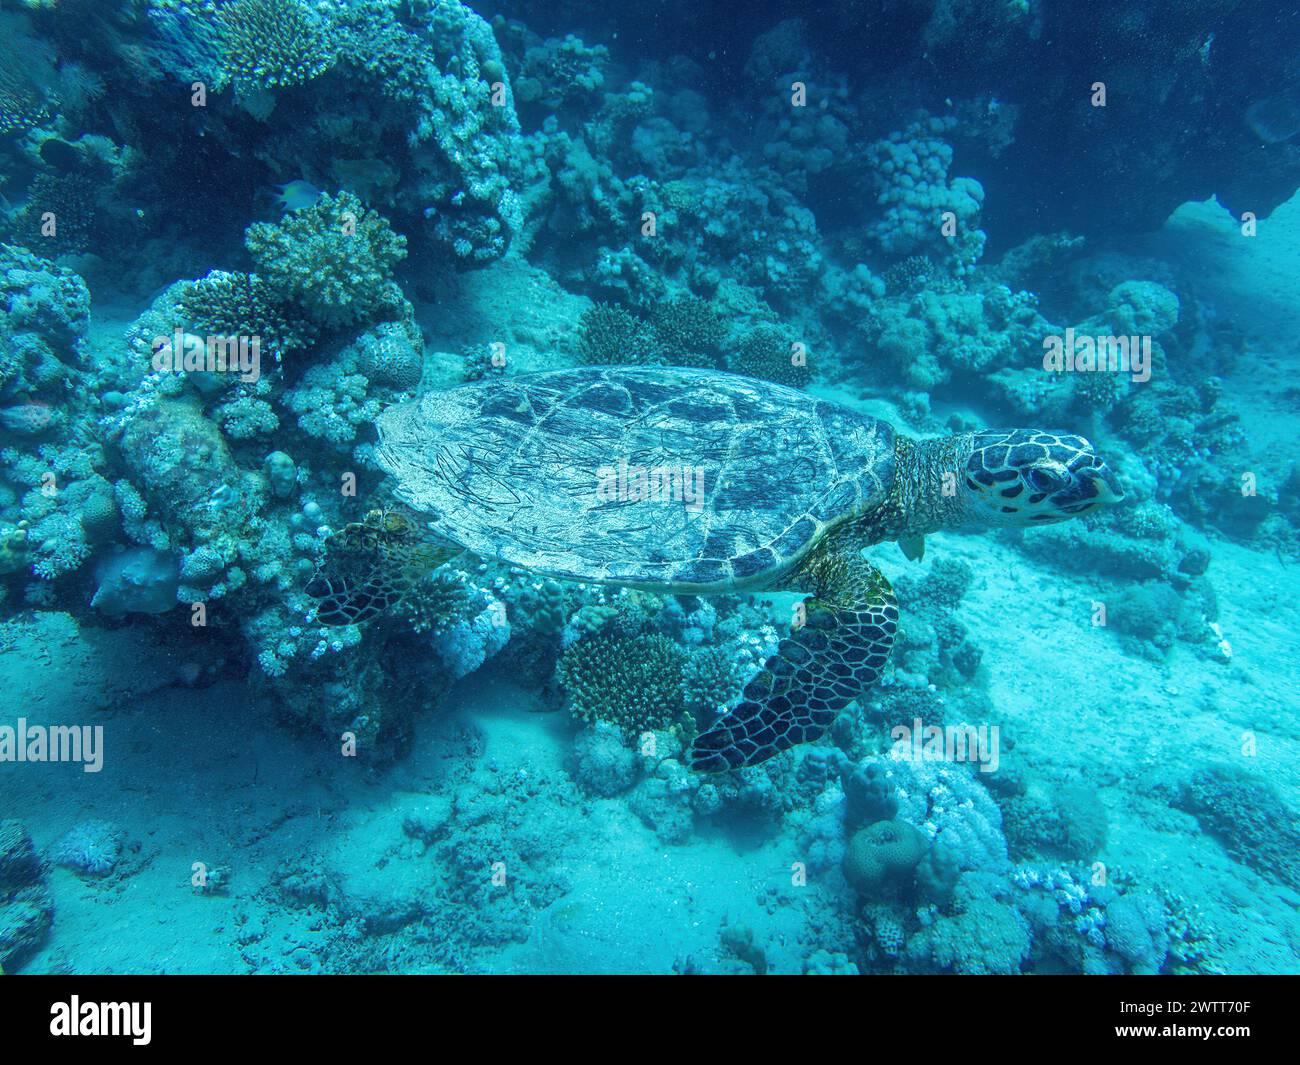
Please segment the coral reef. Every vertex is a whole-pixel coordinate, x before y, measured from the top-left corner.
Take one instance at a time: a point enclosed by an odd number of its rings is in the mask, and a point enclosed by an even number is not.
[[[126,804],[89,810],[43,783],[15,782],[14,820],[0,822],[0,966],[62,966],[54,906],[134,905],[124,882],[145,866],[234,949],[210,955],[251,971],[605,971],[613,964],[724,973],[1177,973],[1290,964],[1293,923],[1271,940],[1257,929],[1284,922],[1300,880],[1300,820],[1287,795],[1293,685],[1272,675],[1290,620],[1286,563],[1300,553],[1300,490],[1285,328],[1260,325],[1294,294],[1267,277],[1300,175],[1300,109],[1289,81],[1300,22],[1209,4],[1179,4],[1178,17],[1130,5],[833,2],[814,19],[758,10],[736,20],[707,5],[494,4],[486,17],[457,0],[23,0],[0,13],[0,648],[33,672],[13,703],[40,712],[96,687],[123,735],[121,776],[161,805],[165,788],[134,771],[193,776],[212,825],[177,815],[144,835]],[[1071,427],[1115,457],[1126,505],[1043,529],[935,537],[921,566],[872,545],[900,600],[900,627],[886,675],[813,743],[747,769],[706,776],[690,770],[689,741],[726,711],[790,625],[793,588],[718,595],[612,587],[524,572],[497,556],[351,575],[403,591],[391,610],[362,625],[334,625],[306,588],[377,514],[437,525],[439,515],[407,515],[381,471],[375,422],[390,405],[428,390],[581,364],[728,369],[873,413],[915,438],[997,424]],[[892,730],[918,722],[955,728],[1002,726],[1001,769],[891,750]],[[204,734],[193,706],[251,738],[241,759],[169,762],[161,751]],[[1151,859],[1213,845],[1226,880],[1198,894]],[[1066,337],[1148,358],[1144,366],[1052,365],[1044,355]],[[242,857],[188,888],[179,875],[208,826]],[[1268,769],[1209,764],[1205,753],[1240,731],[1259,738]],[[103,678],[163,658],[149,702]],[[1110,728],[1117,754],[1083,763],[1079,728]],[[515,531],[530,518],[508,483],[492,504]],[[105,648],[99,674],[45,668]],[[725,534],[746,532],[744,513],[708,513]],[[63,634],[47,648],[30,642],[33,617]],[[1237,271],[1252,285],[1249,301],[1223,296]],[[252,352],[253,365],[217,364],[216,353]],[[593,861],[593,837],[620,845]],[[1174,768],[1148,782],[1153,757]]]

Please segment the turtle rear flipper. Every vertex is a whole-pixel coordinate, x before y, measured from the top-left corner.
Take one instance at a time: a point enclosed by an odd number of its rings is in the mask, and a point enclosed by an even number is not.
[[[317,620],[330,627],[364,623],[392,609],[429,572],[462,552],[460,547],[430,536],[404,515],[394,511],[371,511],[363,522],[349,524],[330,541],[326,556],[304,591],[318,601]]]
[[[703,772],[718,772],[759,764],[787,748],[820,738],[842,709],[877,681],[888,659],[897,628],[898,612],[894,593],[886,577],[859,555],[848,538],[834,534],[796,571],[792,587],[815,592],[805,603],[806,621],[781,640],[777,651],[744,689],[742,702],[693,741],[691,767]]]

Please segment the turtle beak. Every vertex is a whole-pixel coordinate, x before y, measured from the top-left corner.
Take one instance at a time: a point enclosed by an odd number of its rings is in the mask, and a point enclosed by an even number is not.
[[[1104,505],[1114,505],[1123,501],[1125,497],[1125,492],[1114,472],[1107,466],[1102,464],[1089,479],[1095,493],[1094,502]]]
[[[1053,504],[1066,515],[1077,515],[1090,512],[1100,507],[1114,505],[1126,498],[1123,489],[1115,475],[1106,465],[1100,463],[1096,466],[1081,470],[1067,488],[1053,497]]]

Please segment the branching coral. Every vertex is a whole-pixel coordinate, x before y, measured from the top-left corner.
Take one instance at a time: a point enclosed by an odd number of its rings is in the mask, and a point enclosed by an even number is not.
[[[234,0],[218,10],[219,40],[225,70],[238,90],[275,89],[302,84],[318,76],[330,67],[334,60],[329,45],[329,35],[318,16],[302,0]]]
[[[661,361],[661,354],[655,333],[642,321],[621,308],[607,303],[599,303],[585,311],[579,322],[579,356],[583,362],[600,365],[620,365],[654,363]]]
[[[712,714],[716,712],[738,696],[741,683],[733,660],[734,656],[731,648],[723,646],[701,648],[691,653],[685,665],[683,678],[684,698],[688,709],[696,713]]]
[[[709,302],[692,296],[654,303],[649,322],[617,306],[599,302],[585,312],[579,322],[579,356],[583,362],[600,365],[655,364],[703,367],[717,365],[727,329]]]
[[[558,675],[568,695],[571,715],[587,725],[603,720],[619,727],[627,737],[636,738],[645,732],[668,728],[679,721],[683,712],[682,675],[685,655],[672,640],[660,635],[627,636],[602,631],[575,642],[564,652],[557,666]]]
[[[282,357],[305,347],[314,339],[316,331],[312,325],[276,299],[268,284],[257,275],[214,270],[202,278],[185,284],[178,298],[177,307],[184,320],[180,325],[187,331],[200,336],[257,337],[260,341],[260,353],[279,361]]]
[[[26,203],[15,219],[15,226],[20,238],[28,245],[46,250],[51,255],[82,252],[89,247],[98,209],[99,186],[87,177],[79,174],[42,174],[32,182]]]
[[[942,284],[942,275],[938,272],[935,264],[927,255],[910,255],[893,264],[881,275],[890,296],[911,295],[924,288],[937,284]]]
[[[54,81],[53,53],[48,44],[32,35],[29,20],[19,15],[0,12],[0,36],[7,42],[0,54],[0,135],[28,130],[49,118],[51,98],[49,87]]]
[[[315,205],[287,215],[279,224],[257,223],[248,228],[245,244],[273,293],[279,298],[293,300],[322,325],[336,327],[359,322],[375,315],[385,303],[393,303],[393,294],[385,290],[395,264],[406,256],[406,238],[393,232],[387,221],[347,191],[334,196],[323,194]]]
[[[805,387],[811,379],[811,373],[805,358],[801,361],[790,337],[780,329],[770,326],[761,326],[744,335],[732,357],[729,369],[737,373],[768,380],[798,388]]]
[[[692,296],[686,296],[656,305],[651,316],[653,327],[668,361],[676,365],[712,366],[716,364],[726,333],[726,327],[708,301]]]

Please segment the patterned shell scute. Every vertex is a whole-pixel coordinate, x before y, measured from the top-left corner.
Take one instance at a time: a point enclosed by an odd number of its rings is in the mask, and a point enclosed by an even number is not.
[[[494,380],[433,393],[389,409],[379,417],[379,462],[397,481],[398,498],[430,517],[438,531],[480,556],[571,579],[690,589],[760,586],[791,567],[827,529],[869,511],[886,497],[894,474],[893,431],[887,424],[780,385],[713,371],[688,369],[583,367]]]

